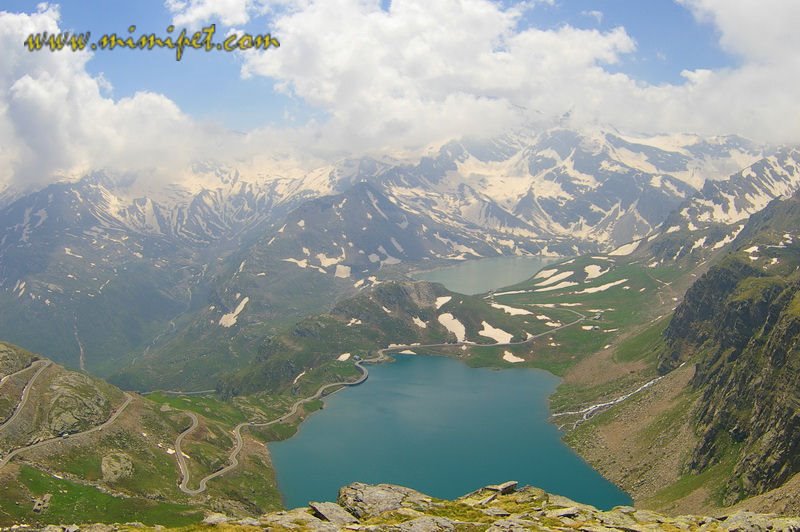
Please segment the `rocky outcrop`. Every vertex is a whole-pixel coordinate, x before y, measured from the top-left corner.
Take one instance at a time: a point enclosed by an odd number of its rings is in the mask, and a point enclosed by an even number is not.
[[[516,488],[516,481],[498,486],[487,486],[454,500],[437,499],[409,488],[387,484],[371,485],[357,483],[341,488],[337,502],[311,502],[308,507],[269,513],[257,518],[235,518],[219,512],[209,512],[201,523],[191,526],[191,530],[244,530],[337,532],[342,531],[438,532],[443,531],[497,532],[533,530],[537,531],[628,532],[672,530],[679,531],[795,532],[800,530],[800,518],[740,511],[714,517],[694,515],[670,516],[622,505],[606,511],[531,487]],[[121,524],[49,525],[43,528],[17,524],[8,530],[26,531],[41,530],[48,532],[118,532],[145,529],[164,530],[159,524],[152,528],[136,522]]]
[[[665,332],[668,350],[659,357],[658,371],[662,374],[669,372],[688,360],[700,347],[709,341],[715,341],[723,349],[735,343],[742,343],[752,333],[752,319],[747,327],[742,327],[741,317],[736,314],[735,309],[728,308],[728,299],[741,281],[749,277],[758,277],[763,273],[740,261],[728,259],[710,270],[689,288],[682,303],[678,306]],[[727,321],[719,319],[728,312]],[[730,333],[736,334],[738,339],[728,337]]]
[[[37,357],[31,353],[13,345],[4,342],[0,342],[0,377],[12,374],[25,368],[31,364]]]
[[[339,504],[360,519],[366,519],[402,509],[409,509],[422,512],[430,508],[432,503],[432,498],[411,489],[392,485],[382,484],[376,486],[359,483],[355,483],[341,489],[338,498]]]
[[[330,522],[334,524],[343,526],[359,522],[357,518],[339,505],[331,502],[310,502],[309,507],[315,516],[322,520]]]
[[[207,527],[218,527],[222,529],[335,532],[339,530],[409,532],[480,531],[494,532],[532,530],[542,531],[559,530],[572,530],[588,532],[686,530],[759,532],[764,531],[795,531],[800,529],[800,519],[742,512],[717,517],[687,516],[669,517],[653,512],[626,507],[603,511],[531,487],[498,491],[495,485],[481,489],[453,501],[436,499],[408,488],[384,484],[368,485],[360,483],[341,488],[337,503],[310,503],[309,507],[267,514],[256,520],[250,519],[237,521],[220,514],[211,514],[202,523]],[[100,525],[101,528],[71,527],[75,532],[79,529],[107,532],[131,528],[132,526]],[[52,532],[66,532],[66,527],[51,527]]]
[[[46,410],[46,429],[48,433],[56,435],[80,431],[103,422],[111,414],[112,406],[103,384],[99,381],[83,374],[63,371],[51,380],[47,393],[49,401]]]
[[[672,517],[624,506],[605,511],[530,487],[498,490],[496,486],[488,486],[451,501],[438,499],[408,488],[386,484],[373,485],[356,483],[340,489],[338,503],[310,503],[309,507],[266,514],[257,519],[235,520],[222,514],[209,514],[201,525],[192,529],[213,528],[245,530],[253,529],[331,532],[350,530],[405,532],[479,531],[494,532],[528,530],[577,530],[590,532],[674,530],[743,531],[800,531],[800,518],[786,517],[740,511],[732,514],[714,517],[687,515]],[[62,527],[48,527],[53,532],[92,530],[107,532],[132,529],[129,525],[98,525]]]
[[[104,482],[116,482],[122,479],[130,477],[134,471],[133,462],[128,454],[120,452],[114,452],[103,456],[101,463],[101,470]]]
[[[312,503],[308,509],[298,509],[266,515],[260,519],[260,525],[274,529],[305,530],[352,530],[429,532],[463,530],[488,531],[541,530],[622,531],[668,530],[698,530],[779,531],[799,530],[800,518],[790,518],[744,512],[718,517],[690,516],[669,517],[653,512],[620,506],[606,512],[530,486],[515,490],[516,482],[511,482],[496,486],[488,486],[452,501],[437,499],[408,488],[386,484],[372,485],[357,483],[344,487],[339,491],[338,504],[328,503],[335,511],[335,519],[327,519],[318,512],[320,503]],[[353,519],[343,523],[338,512],[347,511]]]
[[[747,225],[737,251],[724,258],[692,286],[665,332],[666,344],[659,361],[659,369],[665,373],[685,362],[695,362],[696,370],[690,386],[701,395],[694,412],[695,426],[701,441],[693,451],[686,472],[699,473],[717,465],[730,469],[718,494],[720,503],[727,505],[781,486],[800,471],[800,313],[800,246],[795,243],[796,229],[800,224],[800,197],[772,205]]]

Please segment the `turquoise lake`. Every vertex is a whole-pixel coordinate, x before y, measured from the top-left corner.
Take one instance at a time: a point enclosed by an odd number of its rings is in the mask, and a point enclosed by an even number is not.
[[[558,385],[558,378],[544,371],[520,368],[504,370],[473,369],[454,359],[428,356],[398,356],[395,362],[369,367],[370,378],[359,386],[344,389],[325,399],[325,408],[301,424],[298,434],[288,440],[269,444],[280,490],[287,508],[304,506],[310,501],[335,501],[339,487],[354,482],[402,484],[439,498],[455,498],[485,485],[514,480],[602,508],[631,504],[630,497],[595,471],[561,441],[558,429],[549,422],[548,399]],[[443,276],[437,280],[452,290],[470,294],[480,293],[527,279],[546,263],[541,261],[514,258],[473,261],[423,274]]]
[[[288,508],[303,506],[309,501],[335,501],[339,487],[354,482],[401,484],[440,498],[455,498],[484,485],[515,480],[603,508],[630,503],[630,498],[589,466],[562,442],[557,428],[548,422],[548,399],[559,380],[547,372],[527,369],[491,370],[470,368],[459,361],[442,357],[399,356],[394,363],[370,367],[370,377],[364,384],[338,392],[325,400],[325,408],[303,423],[298,434],[288,440],[269,444],[280,490]]]
[[[499,257],[468,261],[452,266],[443,267],[438,269],[413,273],[413,279],[442,283],[451,291],[469,295],[484,293],[490,290],[518,283],[529,278],[552,260],[535,257]]]

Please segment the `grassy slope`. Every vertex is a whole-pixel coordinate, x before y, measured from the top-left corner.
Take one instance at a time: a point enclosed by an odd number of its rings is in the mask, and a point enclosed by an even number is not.
[[[688,266],[650,267],[626,257],[584,257],[544,267],[556,273],[573,272],[566,280],[578,284],[555,290],[540,290],[556,284],[538,277],[505,289],[524,293],[478,297],[460,296],[435,287],[427,300],[415,300],[397,292],[395,283],[386,283],[379,292],[341,302],[330,314],[308,318],[280,337],[273,363],[282,373],[271,389],[278,394],[257,393],[224,401],[212,396],[178,397],[155,393],[148,398],[162,407],[150,409],[172,424],[172,436],[189,425],[187,416],[174,412],[163,412],[164,407],[193,411],[204,416],[203,427],[185,442],[194,480],[224,464],[231,441],[225,432],[244,419],[271,419],[283,413],[296,398],[312,394],[322,383],[355,378],[358,374],[351,361],[338,363],[335,358],[345,352],[365,356],[392,343],[436,343],[454,339],[436,320],[443,313],[451,313],[466,326],[468,340],[487,344],[493,341],[478,334],[484,321],[513,334],[515,342],[531,335],[543,335],[528,344],[510,347],[475,346],[424,350],[460,357],[473,366],[505,367],[514,365],[544,368],[566,379],[552,400],[557,411],[580,406],[626,393],[654,375],[654,360],[660,334],[683,289],[691,280]],[[277,506],[279,499],[266,456],[246,452],[242,462],[251,465],[212,482],[212,491],[225,494],[249,510]],[[244,431],[260,441],[290,437],[302,417],[320,407],[320,401],[308,405],[293,422],[261,430]],[[63,469],[85,470],[97,477],[99,462],[79,453],[64,460]],[[270,472],[259,493],[244,495],[244,483],[251,480],[252,472],[262,468]],[[582,426],[575,434],[588,433],[614,414],[609,412]],[[511,316],[490,304],[494,303],[527,310],[532,314]],[[173,490],[177,478],[173,462],[168,462],[174,471],[151,474],[155,478],[170,479]],[[584,269],[593,264],[607,271],[595,279],[588,279]],[[567,324],[581,316],[589,318],[581,323],[556,331],[553,322]],[[452,299],[437,310],[430,299],[447,294]],[[507,350],[525,361],[513,365],[502,359]],[[595,364],[603,364],[603,370],[587,378],[586,372]],[[620,283],[603,291],[590,290],[616,281]],[[429,325],[423,329],[412,322],[415,317]]]
[[[1,470],[0,527],[22,521],[36,524],[95,521],[138,521],[176,526],[197,522],[206,510],[213,508],[235,515],[257,515],[280,507],[280,498],[262,433],[245,433],[245,447],[240,459],[242,467],[210,483],[208,497],[189,498],[177,489],[179,474],[174,455],[170,453],[177,435],[189,426],[189,417],[174,407],[194,410],[201,415],[201,428],[184,440],[194,483],[226,462],[234,440],[229,434],[234,425],[247,418],[269,418],[285,411],[293,398],[256,397],[225,403],[210,397],[177,398],[169,396],[156,396],[151,400],[136,396],[112,426],[101,431],[86,435],[76,435],[24,453]],[[98,410],[74,410],[79,419],[73,430],[84,430],[105,420],[125,399],[120,391],[104,382],[71,372],[54,365],[43,372],[32,388],[29,402],[20,417],[0,435],[4,448],[15,449],[38,439],[55,436],[47,428],[48,421],[64,402],[69,405],[98,403]],[[108,476],[102,462],[120,456],[130,464],[130,473],[115,479]],[[52,493],[54,497],[50,509],[38,516],[32,512],[31,496]],[[20,391],[22,387],[10,388],[7,382],[0,391],[1,398]],[[18,395],[9,399],[16,404]]]
[[[671,512],[708,512],[730,503],[730,494],[725,494],[724,486],[729,485],[743,449],[722,431],[715,440],[715,460],[700,472],[694,472],[690,466],[693,451],[700,443],[696,417],[701,393],[689,385],[695,365],[716,349],[714,345],[693,347],[682,355],[687,365],[672,372],[650,389],[581,425],[566,436],[566,440],[605,475],[632,493],[638,504]],[[792,243],[796,235],[796,214],[790,205],[754,217],[730,248],[750,251],[721,250],[717,256],[707,256],[708,262],[675,278],[671,286],[682,291],[712,264],[742,263],[757,273],[739,283],[727,299],[729,305],[737,308],[763,301],[765,294],[780,293],[796,273],[797,245]],[[637,371],[637,375],[653,374],[653,367],[666,344],[661,334],[669,320],[664,317],[628,336],[604,360],[621,364],[640,362],[645,372]],[[596,402],[622,390],[623,375],[592,386],[590,379],[574,378],[573,370],[553,398],[553,405],[558,409]],[[796,511],[798,497],[790,486],[760,499],[753,508],[761,510]],[[714,316],[698,317],[714,328]],[[793,300],[785,311],[791,314],[796,307]],[[678,267],[688,261],[677,261]]]

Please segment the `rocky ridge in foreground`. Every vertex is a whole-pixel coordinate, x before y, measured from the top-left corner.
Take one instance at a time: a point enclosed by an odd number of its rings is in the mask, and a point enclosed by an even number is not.
[[[266,514],[258,519],[233,520],[221,514],[211,514],[203,521],[206,527],[241,530],[254,529],[277,531],[315,531],[332,532],[342,530],[435,532],[452,531],[573,530],[591,532],[616,531],[698,530],[717,531],[800,531],[800,518],[745,512],[713,517],[688,515],[673,517],[622,505],[606,512],[532,487],[517,488],[517,482],[511,481],[500,485],[485,487],[452,501],[437,499],[408,488],[386,484],[374,485],[355,483],[340,489],[337,503],[312,501],[308,507]],[[46,527],[47,532],[88,530],[106,532],[143,527],[134,523],[123,525],[92,525],[81,527]]]

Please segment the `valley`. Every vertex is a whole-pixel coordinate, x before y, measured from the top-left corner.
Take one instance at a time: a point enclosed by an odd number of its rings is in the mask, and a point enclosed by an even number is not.
[[[172,449],[170,473],[163,469],[161,482],[180,488],[186,495],[215,494],[215,488],[228,492],[238,473],[252,479],[254,474],[273,476],[270,461],[262,474],[252,453],[259,454],[256,442],[284,438],[293,433],[300,418],[321,406],[317,398],[336,384],[325,384],[335,380],[359,383],[359,372],[351,357],[376,353],[379,360],[392,352],[418,352],[448,354],[477,366],[500,367],[544,367],[560,375],[576,361],[553,363],[561,357],[558,343],[567,342],[569,350],[591,338],[585,353],[615,337],[617,331],[605,332],[631,320],[627,315],[616,317],[613,308],[603,307],[603,318],[598,320],[595,312],[612,289],[639,299],[643,292],[625,289],[620,278],[630,281],[637,266],[615,271],[615,259],[607,257],[576,260],[547,267],[544,275],[513,287],[514,294],[495,293],[485,298],[450,293],[435,285],[388,282],[373,289],[369,297],[343,302],[330,317],[317,317],[330,327],[326,342],[320,346],[312,335],[293,335],[283,341],[294,351],[283,353],[281,359],[295,362],[290,384],[281,395],[256,389],[222,402],[209,395],[149,394],[144,402],[151,411],[167,412],[182,430],[172,429],[173,436],[161,442],[165,453]],[[555,291],[533,292],[538,284],[556,285],[551,280],[569,272],[581,282],[581,292],[593,287],[587,294],[572,294]],[[232,506],[247,514],[258,508],[270,508],[248,495],[243,499],[253,506]],[[656,292],[662,285],[639,272],[637,280]],[[455,323],[463,324],[464,343],[451,330]],[[71,468],[77,472],[81,466],[80,452]],[[341,342],[331,354],[330,340],[336,338]],[[438,316],[451,315],[453,321],[442,323]],[[90,439],[85,444],[94,449],[99,443]],[[340,350],[352,356],[341,362]],[[590,331],[579,327],[582,323],[591,323]],[[269,496],[277,505],[277,490]],[[128,488],[128,493],[136,493],[141,487]],[[69,445],[77,445],[78,439],[72,438]],[[422,338],[435,340],[423,345]],[[53,468],[52,462],[45,462],[47,469]],[[305,360],[309,366],[298,365]]]
[[[523,425],[530,412],[572,461],[562,439],[638,507],[676,514],[727,511],[731,507],[797,514],[794,384],[797,198],[786,198],[800,186],[797,150],[778,150],[726,179],[708,180],[699,191],[686,178],[687,158],[673,165],[675,197],[654,201],[669,208],[631,225],[629,217],[558,223],[555,212],[569,211],[565,200],[550,215],[491,224],[464,204],[499,215],[465,190],[483,182],[470,172],[517,165],[534,147],[510,142],[503,154],[484,155],[474,144],[444,146],[436,156],[409,167],[364,160],[326,174],[327,185],[315,191],[294,182],[294,192],[258,192],[227,172],[215,196],[205,189],[188,203],[167,208],[135,200],[156,214],[144,225],[120,210],[115,179],[97,176],[18,200],[3,211],[9,221],[39,201],[64,211],[40,217],[37,226],[9,225],[0,261],[7,283],[0,322],[9,339],[41,351],[40,355],[4,343],[0,355],[0,525],[25,520],[39,525],[98,515],[91,508],[70,509],[74,497],[114,508],[113,519],[147,524],[190,525],[211,511],[249,520],[286,504],[283,469],[313,467],[302,454],[336,438],[336,404],[357,413],[361,395],[373,390],[373,383],[327,398],[368,378],[367,364],[380,364],[378,383],[412,356],[481,369],[476,375],[524,375],[536,368],[558,377],[531,412],[511,395],[491,408],[502,425]],[[598,170],[635,148],[655,158],[653,147],[634,146],[610,134],[589,138],[554,130],[536,139],[538,174],[528,158],[527,179],[531,190],[554,182],[599,204],[602,190],[617,178]],[[273,449],[290,448],[302,421],[317,412],[308,428],[334,423],[289,464],[273,463]],[[463,481],[478,485],[492,480],[447,475],[446,498],[464,492]],[[56,491],[50,510],[33,516],[26,500]],[[581,184],[577,162],[607,180]],[[188,228],[187,213],[205,226],[202,239]],[[325,485],[338,487],[356,479],[332,473]],[[392,401],[376,396],[361,401],[389,409]],[[414,443],[417,454],[426,445],[454,448],[456,443]],[[519,220],[537,218],[537,229],[520,229]],[[747,383],[768,383],[770,392],[759,392]],[[637,210],[650,192],[638,188]],[[416,489],[420,477],[397,480]],[[411,178],[427,192],[409,192]]]
[[[800,91],[800,1],[648,0],[530,0],[156,0],[139,2],[8,0],[0,3],[0,515],[0,532],[268,531],[273,532],[800,532]]]

